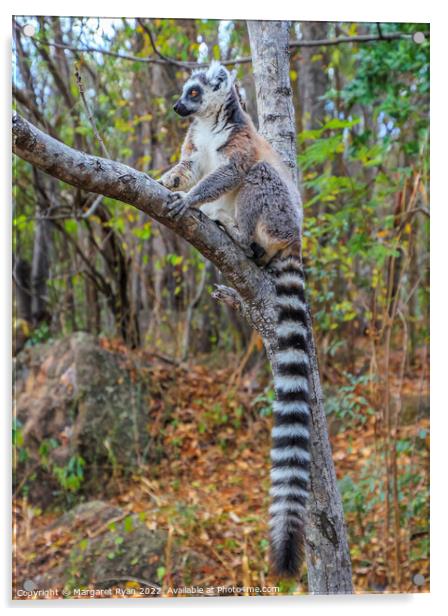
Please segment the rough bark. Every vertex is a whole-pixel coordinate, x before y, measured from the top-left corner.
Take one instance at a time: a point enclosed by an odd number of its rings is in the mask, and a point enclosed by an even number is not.
[[[311,320],[309,315],[309,331],[311,359],[311,492],[308,507],[306,549],[309,589],[313,594],[351,593],[353,589],[351,575],[351,564],[341,498],[338,490],[335,470],[332,458],[323,401],[318,365]],[[289,72],[289,24],[285,22],[275,22],[249,21],[248,25],[257,93],[257,101],[260,131],[278,151],[291,170],[293,176],[297,181],[297,170],[295,162],[295,123]]]
[[[281,21],[248,21],[248,29],[252,55],[259,123],[259,131],[281,155],[283,161],[291,171],[293,178],[297,182],[296,147],[296,135],[293,102],[289,71],[289,22]]]

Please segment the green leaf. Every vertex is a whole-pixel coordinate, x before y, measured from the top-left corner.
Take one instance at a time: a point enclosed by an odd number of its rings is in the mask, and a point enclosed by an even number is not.
[[[87,538],[83,538],[78,544],[81,551],[85,551],[87,548],[89,544],[89,540]]]
[[[352,127],[360,123],[360,118],[356,118],[352,120],[346,120],[335,118],[325,124],[323,128],[327,130],[343,129]]]
[[[74,220],[65,220],[64,223],[64,228],[66,232],[72,235],[76,234],[78,229],[78,225],[76,221]]]
[[[128,515],[124,520],[124,530],[128,533],[132,532],[134,530],[133,519],[131,515]]]

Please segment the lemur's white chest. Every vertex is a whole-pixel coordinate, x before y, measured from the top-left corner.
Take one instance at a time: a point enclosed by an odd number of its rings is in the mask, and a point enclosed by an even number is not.
[[[219,148],[225,144],[228,138],[228,131],[224,130],[219,132],[213,132],[211,123],[206,122],[198,124],[195,134],[195,143],[200,161],[200,165],[203,175],[207,175],[223,163],[223,155],[219,152]]]
[[[219,150],[227,141],[229,137],[229,131],[225,127],[215,126],[213,131],[213,123],[203,122],[197,124],[194,141],[197,151],[198,160],[201,171],[201,176],[204,177],[215,170],[226,162],[226,157]],[[222,196],[216,201],[204,204],[199,208],[205,213],[214,220],[219,220],[223,222],[229,223],[229,217],[234,220],[235,216],[235,197],[234,190]]]

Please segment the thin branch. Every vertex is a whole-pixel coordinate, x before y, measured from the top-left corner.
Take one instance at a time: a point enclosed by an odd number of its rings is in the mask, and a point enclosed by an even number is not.
[[[87,219],[94,214],[100,205],[103,199],[103,195],[98,195],[95,199],[91,206],[81,217],[83,219]]]
[[[78,244],[69,233],[67,233],[64,227],[55,221],[53,219],[52,223],[65,237],[67,241],[71,244],[87,268],[86,274],[89,274],[91,280],[93,280],[99,291],[109,298],[113,295],[111,286],[99,271],[97,271],[91,264],[89,260],[81,249]]]
[[[85,95],[85,90],[81,75],[79,64],[75,64],[75,75],[82,102],[86,111],[87,116],[89,121],[91,125],[95,136],[100,145],[103,154],[106,158],[110,158],[110,156],[103,140],[98,130],[93,112],[90,108]]]
[[[364,35],[347,36],[343,36],[335,38],[331,38],[315,40],[306,40],[294,41],[290,43],[290,48],[310,47],[331,46],[342,44],[365,43],[398,40],[412,40],[412,35],[398,32],[393,33],[384,33],[381,35],[372,35],[368,34]]]
[[[47,41],[39,41],[33,37],[30,37],[38,52],[46,63],[55,83],[61,94],[69,110],[71,112],[75,102],[69,88],[69,86],[65,81],[58,68],[45,48]],[[59,45],[57,43],[53,46]]]
[[[29,37],[34,39],[36,45],[40,47],[44,45],[67,50],[76,53],[97,53],[108,56],[128,61],[152,64],[163,64],[172,63],[170,59],[163,60],[157,57],[141,57],[133,55],[99,48],[90,46],[76,47],[71,45],[58,43],[51,41],[38,41],[33,37]],[[206,66],[206,64],[201,65],[195,62],[180,62],[174,61],[180,66],[185,69],[190,69],[199,66]]]
[[[172,64],[181,68],[185,68],[185,63],[168,57],[162,54],[158,49],[155,42],[152,32],[148,26],[144,23],[142,19],[138,18],[137,17],[137,21],[141,27],[145,32],[148,36],[153,50],[154,52],[163,62],[167,63]]]
[[[137,62],[142,62],[146,63],[150,62],[159,63],[166,63],[155,58],[144,58],[122,53],[115,52],[90,46],[79,47],[63,43],[58,43],[53,41],[45,40],[41,41],[35,37],[27,37],[31,39],[36,47],[47,46],[53,47],[70,51],[74,53],[96,53],[130,61]],[[16,22],[14,26],[16,32],[21,33],[22,29]]]
[[[166,56],[160,57],[142,57],[98,48],[89,46],[79,47],[75,47],[68,45],[47,41],[43,42],[39,41],[39,44],[43,44],[55,47],[59,47],[70,51],[74,53],[97,53],[129,61],[151,64],[158,64],[162,65],[171,64],[188,71],[197,68],[204,68],[209,66],[209,62],[202,63],[191,61],[179,61]],[[238,64],[243,64],[252,62],[251,57],[245,57],[232,60],[222,61],[221,64],[231,66]]]
[[[117,58],[128,61],[150,64],[171,64],[186,71],[197,68],[204,68],[208,66],[208,62],[202,63],[190,61],[180,61],[162,54],[157,48],[148,28],[143,25],[142,26],[150,37],[150,41],[154,52],[157,56],[143,57],[121,53],[89,46],[79,47],[74,47],[70,45],[47,41],[38,41],[34,39],[37,46],[47,45],[52,47],[65,49],[74,53],[97,53]],[[289,47],[291,51],[303,47],[311,47],[332,46],[342,44],[346,44],[380,42],[396,40],[407,40],[412,41],[412,35],[398,32],[393,33],[385,33],[381,35],[368,35],[345,36],[334,38],[315,40],[302,40],[290,42]],[[221,61],[222,65],[229,66],[252,63],[252,56],[244,57]]]
[[[403,213],[404,218],[401,222],[398,228],[398,233],[400,233],[414,216],[419,213],[420,213],[430,219],[430,213],[428,209],[423,207],[418,207],[409,210]]]
[[[185,362],[188,358],[190,347],[191,323],[195,309],[198,307],[204,290],[206,281],[210,268],[210,262],[206,261],[204,265],[195,296],[192,299],[187,308],[182,346],[181,362]]]

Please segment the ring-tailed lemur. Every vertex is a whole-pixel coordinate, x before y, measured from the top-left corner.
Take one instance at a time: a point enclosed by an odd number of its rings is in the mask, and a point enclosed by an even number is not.
[[[163,175],[160,181],[166,188],[189,192],[174,192],[168,203],[173,217],[179,217],[190,207],[197,207],[224,226],[229,235],[252,257],[254,247],[261,247],[263,254],[262,264],[267,264],[274,277],[277,309],[277,349],[274,356],[273,367],[276,400],[274,404],[274,426],[272,430],[272,450],[270,528],[272,562],[277,573],[291,575],[298,574],[303,557],[305,509],[309,488],[309,412],[308,385],[309,363],[303,275],[300,258],[300,239],[301,213],[299,193],[282,161],[268,143],[257,132],[249,116],[242,108],[232,75],[220,64],[214,62],[207,71],[195,71],[184,86],[182,95],[173,107],[180,116],[195,116],[182,146],[181,160],[175,167]]]

